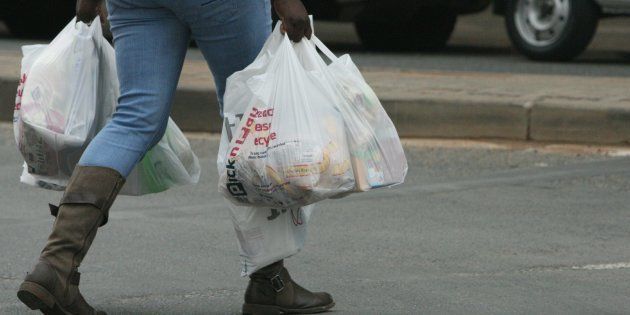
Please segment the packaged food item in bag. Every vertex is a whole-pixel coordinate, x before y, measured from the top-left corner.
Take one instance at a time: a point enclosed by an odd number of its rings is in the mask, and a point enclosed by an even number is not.
[[[234,133],[220,160],[224,162],[219,168],[220,178],[219,182],[220,190],[228,199],[237,204],[263,207],[300,207],[354,190],[354,178],[343,121],[336,108],[336,99],[314,81],[300,63],[289,38],[284,35],[272,57],[261,55],[268,61],[268,65],[258,71],[246,68],[245,73],[229,78],[225,99],[226,111],[225,119],[238,121]],[[233,101],[240,102],[239,108],[245,108],[240,117],[227,111]],[[244,80],[239,84],[235,84],[235,79]],[[233,97],[234,93],[242,96]]]
[[[14,113],[14,132],[16,143],[25,160],[20,181],[26,184],[52,190],[63,190],[83,152],[96,133],[104,127],[111,118],[116,108],[119,92],[114,49],[102,36],[100,21],[97,17],[89,26],[73,19],[49,45],[37,45],[23,46],[22,69]],[[199,162],[188,141],[176,124],[169,118],[165,134],[157,145],[153,147],[133,169],[121,191],[125,195],[139,195],[161,192],[173,186],[196,183],[200,174]]]
[[[337,96],[336,108],[343,119],[356,183],[355,192],[366,191],[373,189],[393,186],[403,183],[408,169],[408,165],[400,139],[393,123],[387,114],[376,95],[367,83],[356,66],[347,54],[337,58],[315,35],[299,47],[301,55],[310,55],[309,62],[309,67],[319,74],[312,77],[319,79],[320,85],[327,85]],[[315,47],[319,48],[332,63],[326,64],[316,51]]]

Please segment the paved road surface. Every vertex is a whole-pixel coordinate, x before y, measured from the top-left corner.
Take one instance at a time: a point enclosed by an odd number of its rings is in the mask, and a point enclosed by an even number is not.
[[[308,288],[329,290],[337,299],[336,314],[628,314],[630,310],[630,159],[595,154],[597,150],[578,147],[527,147],[520,144],[489,144],[465,142],[425,140],[406,142],[410,169],[406,184],[392,190],[362,194],[336,201],[323,202],[313,218],[308,242],[304,251],[288,261],[289,270]],[[121,197],[112,209],[109,224],[100,231],[83,267],[82,288],[91,301],[111,314],[235,314],[239,312],[246,281],[239,276],[236,242],[228,214],[216,188],[215,154],[217,147],[217,138],[195,135],[192,143],[204,166],[201,184],[141,198]],[[15,297],[15,290],[40,251],[52,223],[45,203],[58,201],[59,193],[42,191],[18,184],[20,157],[14,147],[9,125],[0,127],[0,188],[2,192],[0,218],[0,314],[29,314]]]

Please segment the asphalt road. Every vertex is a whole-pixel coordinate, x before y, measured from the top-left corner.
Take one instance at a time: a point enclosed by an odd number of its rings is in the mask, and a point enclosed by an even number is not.
[[[452,71],[497,72],[597,76],[630,76],[630,40],[630,18],[614,18],[602,19],[594,39],[585,53],[572,62],[535,62],[526,59],[511,48],[501,17],[493,15],[488,10],[478,14],[460,16],[448,46],[445,50],[437,52],[409,53],[376,53],[367,51],[360,46],[358,38],[352,24],[342,23],[316,22],[316,31],[325,43],[339,53],[349,52],[357,64],[361,67],[395,69],[406,71]],[[0,24],[0,50],[19,51],[19,46],[29,41],[14,39],[7,35],[7,31]],[[202,59],[201,55],[197,49],[191,49],[187,58]]]
[[[322,201],[310,224],[309,237],[304,251],[286,262],[295,278],[309,288],[329,290],[337,299],[336,314],[628,314],[630,307],[630,159],[610,155],[630,155],[628,148],[605,155],[606,150],[580,147],[529,147],[524,144],[494,144],[470,142],[422,140],[406,142],[410,170],[406,183],[398,188],[361,194],[334,201]],[[217,146],[217,137],[194,135],[192,142],[203,166],[202,180],[198,185],[173,189],[164,193],[142,197],[121,197],[112,209],[109,224],[100,231],[82,269],[82,290],[91,302],[111,314],[238,314],[247,280],[239,277],[238,253],[229,215],[216,189],[215,157]],[[0,125],[0,185],[2,209],[0,215],[0,314],[28,314],[28,310],[18,302],[15,292],[22,278],[36,259],[52,224],[46,204],[57,201],[61,194],[23,186],[18,183],[21,161],[13,142],[10,126]]]

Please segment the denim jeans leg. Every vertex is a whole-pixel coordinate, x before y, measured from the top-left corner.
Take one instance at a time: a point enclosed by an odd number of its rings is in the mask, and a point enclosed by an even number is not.
[[[144,3],[153,5],[153,1],[140,1],[136,2],[108,0],[109,18],[114,39],[120,88],[119,104],[111,120],[92,141],[82,156],[79,164],[85,166],[100,166],[114,169],[126,177],[149,149],[161,139],[166,127],[175,90],[178,82],[190,37],[189,28],[168,9],[157,5],[151,6]]]
[[[209,2],[203,1],[190,9],[198,10],[195,20],[189,22],[193,38],[196,42],[209,66],[214,78],[220,107],[220,112],[222,116],[223,97],[227,77],[235,72],[243,69],[254,60],[271,32],[271,6],[269,0],[214,0]]]

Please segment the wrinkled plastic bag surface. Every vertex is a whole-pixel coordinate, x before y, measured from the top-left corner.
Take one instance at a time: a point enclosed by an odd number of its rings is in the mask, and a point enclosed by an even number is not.
[[[75,24],[73,19],[47,47],[27,48],[23,51],[28,54],[23,63],[28,65],[28,71],[22,70],[22,86],[18,93],[22,99],[16,105],[16,137],[19,149],[25,160],[29,173],[56,179],[69,176],[88,142],[97,133],[93,123],[96,109],[99,59],[95,39],[95,33],[100,35],[101,29],[99,22],[89,26],[81,22]]]
[[[27,45],[21,47],[23,57],[21,61],[21,69],[19,83],[16,94],[14,111],[13,116],[13,124],[14,136],[16,144],[20,143],[21,132],[20,129],[22,125],[21,116],[22,98],[25,84],[32,65],[37,58],[44,50],[49,45],[38,44],[40,45]]]
[[[247,276],[265,266],[298,253],[303,247],[306,239],[308,222],[314,209],[314,205],[297,208],[258,208],[230,205],[230,209],[238,241],[241,260],[241,276]]]
[[[307,73],[301,64],[288,37],[284,35],[264,71],[252,75],[231,77],[225,99],[228,107],[233,100],[231,94],[243,94],[237,98],[245,110],[237,115],[242,115],[233,133],[219,169],[219,182],[220,190],[226,198],[239,205],[279,207],[299,207],[352,191],[355,185],[343,121],[336,108],[336,99],[318,87],[319,83]],[[225,119],[235,122],[238,117],[229,109],[225,109]],[[244,80],[237,91],[233,85],[236,79]]]
[[[275,77],[267,75],[272,70],[273,60],[285,60],[289,58],[294,65],[296,58],[303,69],[296,68],[303,76],[290,76],[294,73],[281,73],[295,82],[305,80],[309,89],[327,95],[323,103],[321,98],[313,97],[309,99],[324,105],[329,114],[336,115],[334,122],[337,128],[341,120],[341,127],[346,139],[347,152],[341,154],[343,160],[349,155],[353,179],[343,179],[352,183],[352,190],[345,187],[327,197],[342,197],[350,193],[397,185],[403,182],[407,172],[407,162],[396,129],[378,99],[348,55],[338,58],[315,37],[313,42],[303,39],[300,43],[292,45],[295,59],[277,52],[284,42],[277,27],[260,54],[252,64],[229,78],[225,99],[225,109],[223,133],[217,161],[220,176],[219,189],[231,202],[230,209],[237,234],[243,263],[242,275],[247,275],[270,263],[297,253],[304,245],[307,223],[313,209],[313,204],[302,208],[304,220],[296,220],[291,209],[283,208],[256,208],[236,205],[250,203],[259,205],[274,201],[277,195],[269,195],[260,199],[245,197],[252,187],[246,187],[235,172],[237,168],[247,176],[262,177],[269,174],[252,171],[250,165],[245,166],[233,158],[242,150],[234,144],[246,144],[243,138],[245,134],[273,129],[273,119],[277,119],[276,112],[270,113],[264,100],[286,86],[274,81]],[[331,61],[328,66],[315,51],[316,44]],[[270,153],[262,154],[251,149],[245,156],[267,158]],[[294,198],[289,194],[289,202],[282,198],[282,205],[293,202],[304,202],[305,198]],[[275,137],[263,132],[264,141],[270,144]],[[289,85],[301,95],[306,95],[300,86]],[[311,120],[325,121],[325,115],[312,116]],[[287,213],[293,214],[280,220],[269,222],[272,218],[276,219]],[[328,104],[333,104],[331,112]],[[287,173],[282,180],[287,181]]]
[[[232,202],[228,202],[228,207],[237,237],[242,264],[241,273],[244,276],[250,275],[257,270],[269,264],[296,254],[303,248],[307,233],[307,226],[315,205],[300,207],[263,207],[239,206]],[[237,132],[239,124],[244,114],[250,107],[255,97],[251,91],[247,89],[247,79],[265,72],[282,41],[284,37],[280,33],[278,24],[272,35],[268,39],[254,62],[241,71],[235,73],[228,78],[226,92],[224,98],[224,122],[217,162],[219,172],[226,171],[227,155],[228,149]]]
[[[347,136],[356,186],[354,191],[359,192],[379,188],[394,186],[403,183],[408,170],[408,166],[403,147],[395,127],[373,90],[369,86],[348,54],[337,58],[316,36],[312,36],[311,40],[296,48],[301,56],[305,67],[320,73],[314,76],[319,79],[322,86],[330,85],[331,93],[338,95],[337,108],[343,119]],[[315,46],[327,57],[331,62],[328,66],[316,51]]]
[[[179,185],[196,184],[199,180],[201,171],[199,162],[191,147],[189,142],[183,133],[177,126],[173,120],[169,118],[167,127],[164,135],[158,143],[151,149],[150,149],[132,171],[121,191],[123,194],[132,195],[141,195],[160,192]]]
[[[111,118],[117,105],[119,90],[114,51],[110,44],[104,39],[100,30],[100,22],[97,18],[90,26],[72,20],[56,38],[48,45],[22,46],[23,54],[20,84],[16,98],[16,107],[14,113],[14,130],[16,141],[21,152],[38,153],[46,163],[48,172],[37,171],[25,157],[24,169],[20,179],[22,183],[53,190],[63,190],[75,165],[89,142],[95,135],[97,131],[103,128]],[[128,195],[140,195],[160,192],[174,186],[197,183],[200,175],[200,168],[198,160],[184,134],[169,117],[165,136],[143,158],[134,168],[122,189],[121,194]],[[74,142],[82,141],[82,145],[66,146],[61,140],[66,138],[75,139],[61,132],[56,127],[47,123],[32,132],[30,113],[36,112],[35,117],[44,117],[48,112],[47,107],[37,106],[24,102],[26,93],[37,89],[39,85],[47,84],[48,93],[58,94],[73,87],[75,76],[88,75],[80,71],[88,60],[77,56],[90,56],[90,87],[78,85],[84,95],[90,94],[83,101],[76,95],[71,98],[74,102],[55,102],[55,112],[64,112],[57,109],[66,106],[65,112],[73,112],[72,105],[81,104],[92,109],[66,119],[70,126],[82,125],[69,119],[82,119],[84,125],[90,125],[89,132]],[[58,64],[43,63],[39,65],[40,56],[47,54],[56,58]],[[42,83],[50,79],[71,76],[66,82]],[[37,140],[55,139],[54,146],[44,141],[26,141],[35,136]],[[63,63],[75,62],[74,72],[66,70],[72,66]],[[34,65],[40,67],[39,72],[31,71]],[[50,78],[37,78],[45,74],[51,74]],[[56,95],[57,99],[63,99],[64,95]],[[90,54],[79,51],[85,48]],[[40,119],[39,123],[52,120]],[[76,40],[79,44],[73,44]]]

